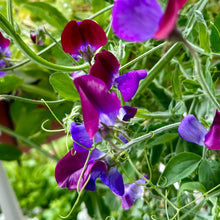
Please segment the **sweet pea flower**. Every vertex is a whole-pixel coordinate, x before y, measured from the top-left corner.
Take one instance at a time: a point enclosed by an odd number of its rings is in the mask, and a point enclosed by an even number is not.
[[[161,7],[156,0],[116,0],[113,7],[112,14],[112,26],[113,30],[117,36],[125,40],[139,42],[147,40],[153,38],[157,40],[168,38],[169,36],[176,27],[176,22],[178,18],[178,13],[182,8],[187,1],[188,0],[168,0],[168,4],[164,14]]]
[[[91,20],[86,19],[81,22],[79,21],[72,20],[68,22],[63,31],[61,37],[61,42],[64,52],[71,54],[74,59],[79,59],[77,58],[81,55],[86,61],[90,62],[93,54],[96,50],[107,43],[107,38],[105,33],[101,26],[100,26],[95,22]]]
[[[114,125],[121,106],[120,100],[118,98],[115,92],[110,92],[106,85],[102,80],[91,75],[82,75],[74,79],[74,84],[80,95],[81,102],[82,108],[82,113],[85,126],[86,130],[88,133],[90,140],[94,137],[98,130],[100,123],[101,122],[109,126]]]
[[[61,188],[67,188],[70,190],[77,190],[77,184],[79,190],[83,189],[93,191],[96,189],[95,181],[99,177],[102,182],[110,188],[115,195],[119,197],[122,201],[122,208],[127,210],[133,205],[136,199],[142,197],[144,191],[143,186],[135,184],[145,184],[145,181],[142,179],[137,180],[135,183],[125,185],[124,184],[122,175],[119,173],[115,163],[108,153],[104,153],[96,148],[92,150],[91,154],[81,179],[80,181],[80,176],[88,156],[89,151],[88,148],[91,148],[93,144],[88,135],[83,124],[79,125],[72,121],[70,131],[73,138],[74,139],[74,149],[70,150],[62,159],[60,159],[55,169],[55,177],[58,184]],[[96,136],[95,138],[95,142],[101,141],[100,137]],[[84,143],[86,148],[83,147]],[[147,175],[144,177],[148,178]]]
[[[0,31],[0,70],[5,67],[6,67],[7,63],[7,61],[9,57],[11,54],[9,47],[10,43],[10,40],[4,37]],[[0,77],[3,77],[6,73],[7,72],[0,71]]]
[[[85,189],[86,190],[94,191],[96,187],[95,186],[95,182],[98,177],[100,177],[101,181],[111,189],[116,195],[121,196],[124,194],[124,185],[122,175],[118,172],[117,168],[114,163],[110,156],[95,148],[93,149],[88,161],[86,168],[83,174],[79,184],[79,190],[81,190],[88,180],[87,186],[86,184]],[[55,177],[58,184],[62,188],[66,187],[70,190],[77,190],[77,185],[84,166],[89,152],[89,150],[82,147],[83,146],[78,145],[76,149],[75,148],[69,151],[58,163],[55,169]],[[89,137],[85,129],[84,125],[78,125],[72,122],[71,129],[71,133],[75,140],[82,145],[85,143],[87,148],[92,148],[92,142]],[[75,131],[78,129],[79,134]]]
[[[118,88],[121,93],[124,100],[125,101],[129,101],[135,94],[137,90],[139,85],[139,81],[147,76],[147,74],[146,70],[134,70],[126,73],[120,76],[119,75],[119,70],[120,64],[116,57],[111,53],[107,50],[103,49],[101,53],[96,54],[95,58],[95,62],[91,67],[89,73],[89,75],[91,75],[96,77],[102,80],[106,85],[109,90],[113,85]]]
[[[181,137],[187,141],[195,143],[199,145],[204,145],[210,149],[215,150],[220,150],[220,113],[217,109],[216,112],[211,128],[208,132],[205,127],[192,115],[187,115],[181,122],[178,129],[179,135]]]
[[[133,205],[135,201],[143,196],[144,190],[144,186],[137,184],[144,184],[146,183],[144,179],[140,179],[135,182],[137,183],[126,184],[125,187],[125,193],[121,196],[116,195],[121,199],[122,203],[122,208],[126,210],[130,209]],[[147,174],[145,177],[148,178]]]

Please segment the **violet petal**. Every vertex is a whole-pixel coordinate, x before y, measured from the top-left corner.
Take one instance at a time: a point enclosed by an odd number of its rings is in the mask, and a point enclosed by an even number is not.
[[[93,144],[93,143],[92,139],[91,141],[86,130],[84,124],[79,124],[79,125],[74,122],[72,122],[70,128],[70,132],[72,137],[74,141],[73,142],[74,149],[77,151],[84,151],[88,150],[86,149],[87,148],[91,148]],[[102,140],[99,134],[100,133],[96,133],[95,138],[95,142],[101,142]],[[82,146],[79,146],[81,145],[85,146],[86,148],[83,148]],[[80,145],[77,144],[76,142],[78,142]]]
[[[124,193],[124,185],[122,175],[118,172],[117,167],[112,167],[105,175],[101,175],[100,177],[101,181],[105,184],[116,194],[120,196],[122,196]]]
[[[113,54],[108,51],[103,49],[101,53],[96,54],[95,58],[95,62],[91,67],[89,72],[89,76],[90,75],[94,76],[104,81],[108,89],[110,89],[116,77],[118,77],[118,73],[120,65],[119,61],[117,59]]]
[[[195,143],[199,145],[203,145],[204,144],[205,136],[207,133],[208,132],[204,126],[192,115],[187,115],[181,122],[178,129],[179,136],[186,140],[187,141]]]
[[[73,149],[72,149],[62,158],[59,160],[56,166],[55,171],[55,177],[57,182],[60,187],[69,187],[69,181],[68,183],[69,176],[73,174],[75,172],[83,167],[87,157],[88,153],[88,151],[86,152],[77,152]]]
[[[115,85],[119,90],[121,93],[124,100],[125,101],[129,101],[135,94],[137,90],[139,85],[139,81],[147,76],[147,74],[146,70],[134,70],[132,71],[131,71],[122,75],[115,79]]]
[[[211,149],[214,150],[220,150],[220,113],[217,109],[216,112],[213,123],[210,130],[205,137],[205,141],[204,141],[206,146]]]
[[[123,196],[117,196],[121,199],[122,203],[122,208],[126,210],[130,209],[132,205],[133,205],[135,201],[143,196],[144,190],[144,186],[141,186],[134,183],[130,183],[132,184],[126,184],[125,187],[125,192]],[[145,184],[145,181],[143,179],[139,179],[139,180],[135,181],[140,184]]]
[[[124,106],[120,108],[118,116],[119,119],[124,121],[128,121],[129,119],[134,117],[137,112],[137,108],[129,106]]]
[[[155,34],[153,38],[158,40],[167,38],[174,28],[175,28],[177,19],[178,19],[178,13],[179,11],[184,5],[187,1],[188,0],[169,0],[164,14],[162,18],[158,29]]]
[[[80,95],[82,106],[82,111],[85,127],[89,135],[90,139],[92,139],[96,133],[98,129],[99,124],[99,120],[108,125],[113,125],[117,117],[120,107],[120,101],[117,96],[114,92],[109,92],[104,82],[97,78],[90,75],[86,75],[77,78],[73,81]]]
[[[88,151],[81,152],[77,152],[72,149],[60,160],[59,161],[55,169],[55,177],[58,184],[61,188],[67,188],[70,190],[77,189],[77,184],[82,171],[84,165],[88,155]],[[100,161],[95,161],[100,154],[101,153],[103,153],[97,149],[93,149],[97,151],[91,156],[86,169],[79,185],[79,189],[81,189],[87,181],[90,174],[91,172],[91,180],[89,180],[89,184],[87,188],[89,190],[94,190],[94,183],[97,177],[104,174],[106,171],[106,165],[104,162]]]
[[[112,22],[112,26],[113,30],[117,36],[125,40],[132,41],[141,42],[139,41],[144,41],[153,37],[159,26],[160,21],[163,15],[162,9],[156,0],[117,0],[114,4],[113,8],[112,17],[113,21]]]

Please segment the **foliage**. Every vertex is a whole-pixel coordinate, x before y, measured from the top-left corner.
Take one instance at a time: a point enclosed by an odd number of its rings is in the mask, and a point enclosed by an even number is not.
[[[75,203],[76,207],[68,219],[99,219],[114,220],[183,219],[219,219],[220,215],[219,187],[220,183],[220,165],[219,152],[186,141],[179,137],[177,129],[179,124],[186,114],[193,114],[209,130],[220,101],[220,61],[220,5],[219,1],[198,0],[189,0],[186,5],[180,13],[177,26],[182,30],[184,37],[198,55],[198,61],[186,46],[180,42],[166,42],[151,40],[139,43],[123,41],[116,36],[110,28],[111,18],[111,0],[98,0],[85,1],[81,0],[11,1],[0,1],[0,27],[5,36],[11,40],[10,49],[12,53],[10,64],[4,69],[8,73],[0,79],[0,101],[7,106],[6,114],[2,116],[9,121],[5,124],[0,118],[0,130],[3,134],[0,138],[0,159],[11,162],[4,162],[11,182],[23,212],[28,218],[54,220],[67,215]],[[78,201],[77,192],[59,188],[54,176],[54,172],[57,160],[64,156],[73,144],[69,134],[69,126],[72,121],[82,123],[82,114],[80,108],[76,109],[80,104],[80,98],[72,81],[71,73],[78,70],[84,70],[88,72],[89,65],[81,59],[75,63],[71,56],[63,51],[60,42],[61,32],[69,20],[83,20],[89,18],[96,20],[103,28],[107,34],[108,42],[103,48],[108,50],[116,56],[121,65],[119,71],[120,75],[132,70],[147,69],[148,75],[140,84],[138,91],[133,99],[125,104],[138,108],[137,114],[129,123],[125,124],[127,134],[132,140],[128,143],[120,146],[123,150],[128,150],[129,157],[119,166],[119,170],[123,175],[125,183],[130,183],[148,174],[150,182],[145,186],[144,197],[136,202],[127,212],[121,208],[121,202],[100,180],[96,181],[96,192],[84,191]],[[43,46],[35,45],[31,40],[29,34],[31,30],[35,30],[39,27],[44,28],[46,39]],[[64,137],[56,136],[51,136],[50,129],[63,129],[66,133]],[[108,142],[97,144],[98,149],[105,151],[109,148]],[[11,137],[10,142],[3,137],[6,133]],[[56,120],[60,123],[56,128],[52,126]],[[10,15],[10,2],[13,2],[13,10]],[[164,7],[167,1],[161,1]]]

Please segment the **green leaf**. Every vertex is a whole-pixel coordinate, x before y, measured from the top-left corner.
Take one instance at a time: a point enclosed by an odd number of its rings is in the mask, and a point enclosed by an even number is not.
[[[213,25],[211,31],[210,40],[213,51],[218,52],[220,52],[220,12],[217,17],[216,17]]]
[[[196,11],[196,17],[198,22],[199,30],[199,36],[200,44],[201,48],[203,48],[205,52],[211,52],[210,49],[209,39],[209,35],[207,25],[204,18],[202,13],[200,11]]]
[[[172,86],[174,97],[174,98],[178,100],[182,100],[182,95],[181,86],[179,78],[180,76],[178,71],[174,71],[172,75]]]
[[[3,143],[4,144],[0,144],[0,160],[10,161],[14,160],[18,160],[22,153],[22,152],[18,147],[11,145]]]
[[[198,166],[200,162],[201,158],[199,155],[193,153],[187,152],[183,152],[185,153],[181,153],[175,156],[170,160],[166,166],[164,171],[160,177],[158,184],[162,187],[166,187],[173,184],[173,183],[177,182],[186,177],[190,175]]]
[[[63,29],[65,24],[68,22],[67,20],[60,11],[59,12],[56,8],[49,4],[44,2],[31,2],[23,4],[24,7],[31,11],[31,13],[35,15],[38,18],[46,21],[51,25],[59,29]]]
[[[18,77],[14,75],[5,75],[5,76],[0,78],[0,94],[3,94],[8,93],[14,90],[20,86],[21,85],[22,85],[24,80],[23,79]]]
[[[220,163],[217,161],[209,159],[210,160],[204,160],[200,165],[198,174],[199,176],[199,182],[200,182],[209,190],[216,186],[216,185],[220,184]]]
[[[66,99],[64,100],[73,101],[79,100],[79,95],[73,83],[73,81],[71,77],[67,74],[58,72],[51,75],[49,80],[52,86],[58,93],[60,97]]]
[[[183,85],[184,85],[186,89],[192,90],[196,91],[200,86],[198,82],[190,79],[187,79],[183,81]]]
[[[194,191],[194,190],[204,193],[206,192],[206,188],[199,182],[186,182],[188,183],[183,183],[180,187],[178,191],[177,198],[177,203],[180,204],[181,194],[184,191]]]

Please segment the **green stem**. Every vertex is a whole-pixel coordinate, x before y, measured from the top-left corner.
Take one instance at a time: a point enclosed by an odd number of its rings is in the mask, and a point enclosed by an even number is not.
[[[148,75],[145,79],[140,82],[140,85],[138,90],[136,94],[137,95],[142,92],[146,90],[146,89],[159,74],[166,64],[170,62],[170,61],[180,49],[182,44],[179,42],[177,43],[175,43],[166,53],[153,67],[149,72],[148,70]]]
[[[41,96],[46,97],[53,100],[55,99],[56,101],[57,97],[54,93],[53,93],[49,91],[39,87],[33,85],[23,84],[20,88],[30,93],[36,94]]]
[[[170,129],[176,128],[179,127],[180,122],[178,122],[176,123],[162,127],[156,130],[150,132],[146,134],[131,140],[131,141],[124,145],[123,148],[119,148],[122,150],[125,150],[136,144],[138,144],[138,143],[146,140],[147,139],[152,137],[157,134],[161,133]]]
[[[10,66],[12,67],[3,68],[2,71],[7,71],[15,69],[20,67],[26,64],[32,60],[29,59],[27,59],[25,60],[20,63],[16,65]],[[91,16],[87,19],[94,19],[96,17],[109,10],[114,6],[112,5],[110,5],[94,14],[94,15]],[[59,40],[56,41],[58,42],[54,42],[50,45],[39,52],[38,51],[37,55],[41,55],[46,52],[53,47],[59,42],[60,42],[60,38]]]
[[[112,5],[110,5],[97,12],[93,15],[88,18],[89,19],[94,19],[96,17],[109,10],[113,7],[113,3]]]
[[[139,176],[145,180],[147,184],[148,184],[164,199],[165,202],[166,200],[168,204],[169,203],[175,210],[179,210],[172,202],[168,200],[168,198],[164,195],[160,191],[151,181],[146,178],[145,177],[144,175],[139,172],[133,163],[130,158],[128,160],[130,164],[134,170]]]
[[[7,16],[9,23],[13,26],[14,26],[13,17],[13,11],[12,0],[7,0]]]
[[[47,101],[35,100],[21,97],[17,96],[9,95],[3,94],[5,95],[0,95],[0,100],[3,99],[11,99],[20,101],[29,103],[38,105],[39,104],[45,104],[45,101],[47,104],[60,105],[58,104],[62,103],[67,101],[63,99],[55,101]]]
[[[56,161],[58,161],[58,158],[52,155],[46,151],[36,144],[30,140],[22,136],[7,128],[1,125],[0,126],[0,130],[7,134],[11,135],[11,136],[15,137],[20,140],[31,146],[37,150],[45,155],[45,156],[50,158]]]
[[[195,52],[193,55],[195,66],[195,71],[197,75],[199,78],[200,83],[204,91],[209,98],[218,110],[220,110],[220,105],[211,91],[209,87],[206,82],[205,78],[203,74],[202,67],[201,69],[201,64],[198,56]]]
[[[87,167],[88,162],[91,155],[92,151],[94,148],[93,148],[91,149],[90,149],[87,157],[85,162],[81,173],[79,179],[77,183],[77,192],[79,192],[83,189],[79,190],[79,186],[82,178]],[[86,180],[89,181],[90,177]]]
[[[2,14],[0,14],[0,27],[7,33],[11,36],[14,41],[14,42],[22,52],[24,55],[38,64],[47,68],[50,69],[58,71],[71,72],[88,68],[89,66],[89,64],[87,63],[82,65],[76,66],[65,66],[57,65],[53,63],[51,63],[44,59],[36,55],[26,44],[14,30],[10,23],[8,22]]]
[[[164,42],[157,46],[144,53],[131,61],[127,63],[121,67],[120,67],[119,71],[120,71],[137,62],[142,59],[148,55],[152,53],[158,49],[159,49],[167,44],[167,42]]]
[[[218,184],[218,185],[214,187],[210,190],[200,196],[191,202],[180,208],[180,210],[182,210],[191,205],[197,201],[208,195],[210,193],[219,187],[220,187],[220,184]]]
[[[27,59],[17,64],[10,67],[4,68],[0,70],[5,71],[13,70],[22,66],[30,62],[31,60],[29,59]],[[46,52],[50,49],[54,47],[55,45],[56,47],[56,43],[54,42],[48,46],[36,54],[39,55],[37,56],[41,55]],[[60,41],[59,39],[58,42]]]

